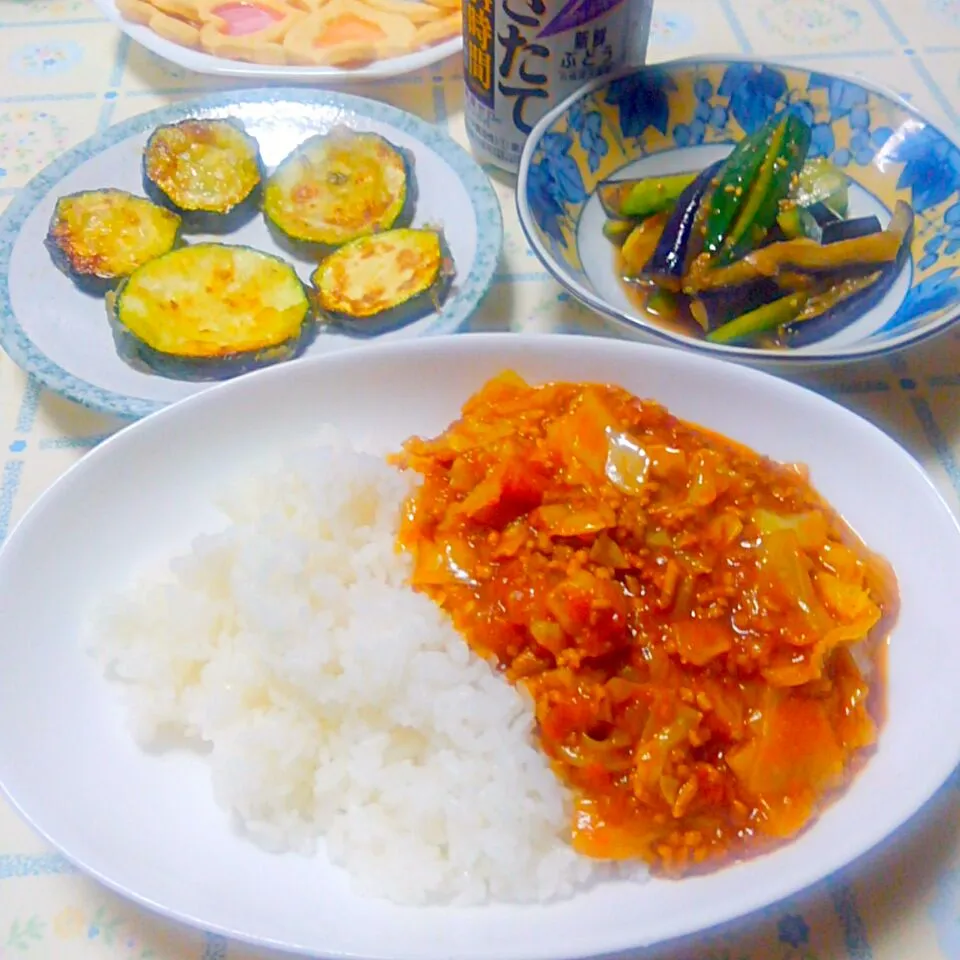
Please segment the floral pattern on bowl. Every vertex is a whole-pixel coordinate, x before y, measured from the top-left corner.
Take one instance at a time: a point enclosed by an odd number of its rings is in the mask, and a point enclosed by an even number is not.
[[[765,363],[836,361],[864,357],[902,348],[944,329],[960,317],[960,146],[897,97],[853,80],[798,68],[734,60],[698,60],[641,68],[591,84],[547,115],[530,135],[522,159],[517,194],[520,222],[537,256],[575,298],[625,328],[682,345]],[[776,351],[713,345],[659,325],[632,306],[614,272],[613,250],[601,234],[602,212],[595,191],[602,180],[702,169],[764,123],[771,113],[784,109],[794,110],[813,127],[810,157],[827,156],[851,178],[851,212],[856,215],[877,214],[885,223],[898,198],[910,203],[917,216],[910,259],[885,300],[847,327],[805,347]]]

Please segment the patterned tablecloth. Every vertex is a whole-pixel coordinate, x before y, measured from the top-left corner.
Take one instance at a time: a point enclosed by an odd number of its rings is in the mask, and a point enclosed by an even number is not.
[[[960,773],[912,824],[863,862],[805,894],[726,929],[650,955],[647,960],[960,960]],[[824,69],[860,74],[895,90],[949,130],[960,124],[960,0],[657,0],[652,29],[652,59],[725,52],[789,58]],[[230,85],[168,66],[121,36],[87,0],[0,0],[0,210],[32,175],[64,149],[116,121],[174,100]],[[259,954],[218,937],[175,927],[133,907],[81,875],[43,843],[0,800],[0,957],[48,960],[224,960],[251,959]],[[960,334],[954,333],[909,354],[816,377],[811,384],[881,424],[924,463],[951,504],[960,508]],[[43,391],[0,354],[0,541],[27,506],[68,466],[120,425]],[[603,325],[572,302],[546,275],[521,237],[510,187],[497,183],[506,223],[505,255],[492,290],[473,325],[476,329],[574,330],[603,336]],[[434,69],[362,90],[446,127],[463,142],[461,72],[456,59]]]

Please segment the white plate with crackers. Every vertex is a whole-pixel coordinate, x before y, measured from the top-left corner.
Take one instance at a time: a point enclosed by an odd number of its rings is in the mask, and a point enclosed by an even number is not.
[[[172,64],[198,73],[263,80],[302,81],[335,83],[389,79],[432,65],[461,52],[461,0],[94,0],[103,13],[134,41]]]

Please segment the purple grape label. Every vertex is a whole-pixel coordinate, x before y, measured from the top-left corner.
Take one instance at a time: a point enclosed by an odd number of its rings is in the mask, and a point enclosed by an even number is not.
[[[561,10],[539,33],[539,38],[547,38],[587,24],[601,17],[622,4],[625,0],[570,0]]]

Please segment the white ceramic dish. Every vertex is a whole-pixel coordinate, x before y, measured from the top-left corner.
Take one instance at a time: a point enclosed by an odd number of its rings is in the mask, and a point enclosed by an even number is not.
[[[630,949],[689,933],[752,911],[814,882],[867,851],[915,812],[960,761],[960,701],[954,688],[960,660],[955,634],[960,611],[954,576],[960,565],[960,529],[920,467],[893,441],[867,422],[822,397],[756,371],[679,351],[599,339],[475,335],[379,345],[260,372],[205,392],[123,431],[83,459],[33,507],[0,551],[0,780],[9,798],[32,825],[81,867],[123,894],[169,916],[241,939],[324,957],[418,960],[556,960]],[[889,662],[889,714],[877,751],[844,796],[797,840],[770,854],[697,878],[603,885],[571,900],[541,907],[404,909],[350,895],[345,879],[322,859],[268,855],[233,834],[214,803],[204,759],[186,754],[157,757],[139,751],[126,731],[118,698],[80,647],[79,627],[96,597],[126,581],[134,569],[169,555],[212,521],[211,500],[224,483],[310,435],[321,421],[333,421],[362,440],[395,446],[411,433],[440,431],[457,413],[461,402],[489,377],[509,366],[534,381],[558,378],[615,382],[666,403],[674,412],[737,438],[777,458],[809,463],[814,481],[872,546],[893,561],[901,583],[902,613],[892,638]],[[865,463],[876,482],[862,481]]]
[[[404,75],[432,65],[462,52],[462,37],[455,37],[429,48],[403,56],[378,61],[361,67],[348,69],[322,66],[271,66],[221,58],[174,43],[162,37],[147,27],[126,21],[119,13],[115,0],[94,0],[102,13],[124,33],[141,46],[174,65],[202,74],[242,78],[250,81],[309,82],[317,84],[338,84],[382,80]]]
[[[84,294],[54,265],[42,244],[57,198],[81,190],[115,187],[142,195],[141,160],[146,139],[158,125],[196,116],[228,116],[240,119],[259,142],[265,164],[270,169],[307,137],[339,125],[376,132],[412,153],[418,191],[414,224],[442,226],[457,269],[454,285],[441,310],[382,335],[386,340],[456,332],[468,319],[490,286],[503,242],[499,204],[488,178],[468,154],[438,127],[397,108],[369,99],[322,91],[274,88],[213,95],[171,105],[121,122],[66,153],[37,175],[16,197],[0,219],[0,343],[14,361],[53,390],[94,409],[130,417],[141,417],[177,400],[207,388],[209,384],[170,379],[135,369],[119,358],[108,322],[103,299]],[[244,244],[272,253],[292,262],[305,282],[316,265],[280,248],[260,215],[237,230],[213,239],[230,244]],[[341,350],[364,341],[326,330],[308,348],[307,355]]]

